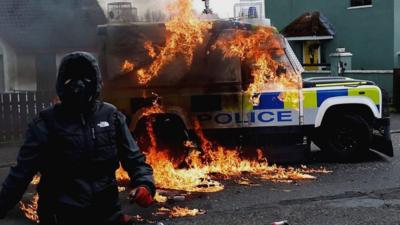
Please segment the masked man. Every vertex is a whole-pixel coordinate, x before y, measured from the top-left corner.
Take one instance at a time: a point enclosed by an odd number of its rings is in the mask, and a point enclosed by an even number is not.
[[[139,150],[126,125],[124,116],[113,106],[107,103],[97,101],[101,88],[101,78],[97,62],[90,54],[82,52],[76,52],[65,56],[61,63],[59,70],[56,89],[61,102],[41,112],[39,116],[30,123],[26,134],[26,140],[20,150],[17,161],[17,166],[13,167],[4,183],[0,196],[0,218],[5,216],[6,212],[15,206],[21,198],[34,175],[40,172],[41,180],[38,186],[39,200],[39,207],[38,211],[40,223],[44,225],[51,225],[60,224],[64,225],[83,224],[109,225],[128,224],[128,217],[122,214],[119,202],[115,171],[119,167],[120,163],[130,176],[132,190],[130,194],[132,201],[143,207],[149,206],[152,202],[155,191],[152,168],[145,161],[145,157]]]

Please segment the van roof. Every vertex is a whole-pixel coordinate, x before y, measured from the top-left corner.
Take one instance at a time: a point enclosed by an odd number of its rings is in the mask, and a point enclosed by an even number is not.
[[[228,35],[238,29],[251,31],[256,29],[261,26],[237,20],[214,20],[212,29],[207,34],[204,42],[195,51],[192,64],[189,70],[185,69],[185,62],[183,57],[177,56],[175,60],[164,68],[157,77],[148,84],[147,87],[156,86],[190,86],[194,84],[197,86],[214,84],[231,83],[240,83],[243,79],[243,68],[239,58],[228,58],[224,57],[221,51],[210,51],[210,47],[220,38]],[[136,76],[130,76],[121,72],[121,66],[125,60],[133,61],[137,66],[149,64],[153,59],[148,56],[144,46],[145,41],[150,41],[156,45],[163,46],[166,39],[166,28],[164,23],[141,23],[117,24],[102,25],[98,31],[105,43],[105,51],[101,52],[107,64],[104,76],[113,82],[113,86],[139,86]],[[277,30],[273,28],[272,29],[280,36]],[[291,62],[292,66],[299,64]],[[286,45],[287,41],[282,43]]]

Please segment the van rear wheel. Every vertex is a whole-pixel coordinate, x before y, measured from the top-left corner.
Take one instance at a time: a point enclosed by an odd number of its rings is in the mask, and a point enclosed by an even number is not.
[[[346,161],[353,160],[365,153],[369,150],[370,143],[372,135],[372,131],[368,123],[361,116],[355,115],[344,115],[339,117],[333,118],[329,118],[329,122],[328,120],[323,127],[323,137],[321,141],[320,139],[320,144],[323,150],[330,154],[333,157],[341,161]]]
[[[184,125],[178,118],[167,115],[161,114],[159,115],[154,115],[143,118],[139,121],[133,133],[134,137],[138,144],[139,148],[143,151],[148,151],[150,147],[154,147],[158,150],[167,151],[172,159],[177,162],[183,160],[187,153],[187,148],[184,144],[187,139],[188,141],[188,135],[186,129]]]

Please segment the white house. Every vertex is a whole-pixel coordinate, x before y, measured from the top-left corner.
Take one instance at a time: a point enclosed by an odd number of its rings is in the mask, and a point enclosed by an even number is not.
[[[97,25],[107,23],[104,14],[96,0],[74,0],[64,1],[42,0],[29,1],[21,0],[0,0],[0,92],[37,91],[45,91],[54,90],[54,85],[56,78],[57,65],[63,55],[68,52],[79,50],[89,51],[95,53],[97,49],[96,39]]]

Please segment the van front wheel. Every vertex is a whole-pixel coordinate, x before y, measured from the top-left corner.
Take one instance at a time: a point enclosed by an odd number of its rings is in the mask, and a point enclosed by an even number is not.
[[[372,131],[365,119],[360,116],[356,115],[344,115],[339,117],[333,118],[329,118],[329,121],[326,122],[323,128],[324,141],[323,146],[323,150],[328,152],[334,157],[342,161],[346,161],[354,159],[362,154],[366,153],[369,149],[371,139],[372,135]]]

